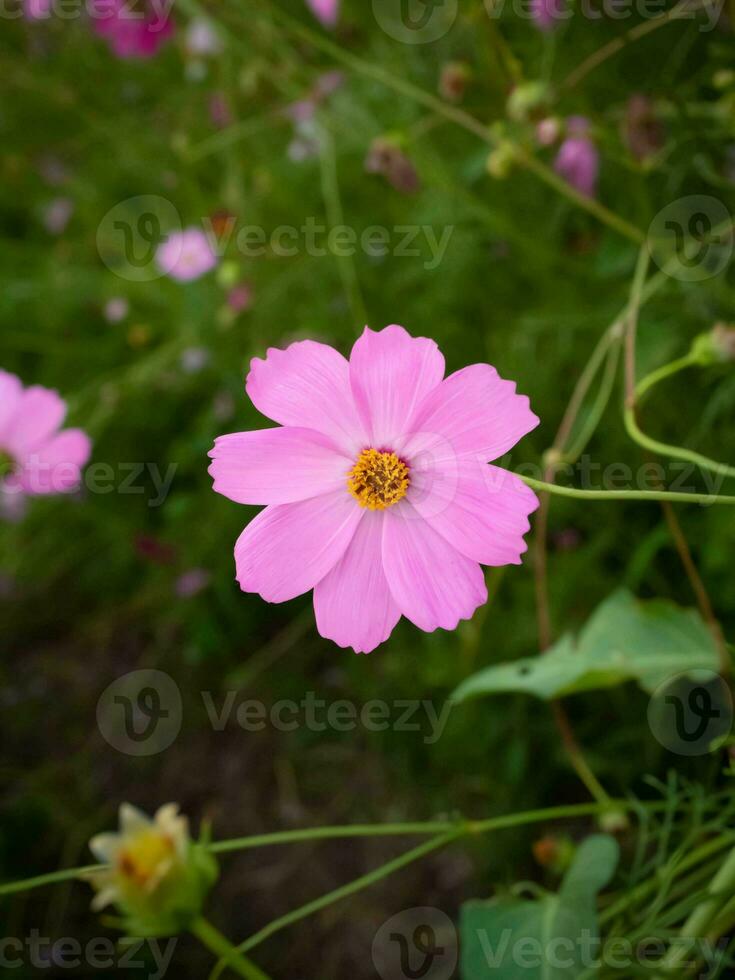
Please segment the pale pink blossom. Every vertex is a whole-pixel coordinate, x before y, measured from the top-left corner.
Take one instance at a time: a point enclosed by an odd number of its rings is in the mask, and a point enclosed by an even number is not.
[[[121,322],[128,316],[129,310],[129,302],[123,297],[113,297],[105,304],[104,311],[105,319],[111,324],[116,324]]]
[[[307,4],[312,12],[325,27],[332,28],[336,26],[339,14],[340,0],[307,0]]]
[[[279,427],[220,436],[214,444],[210,469],[216,491],[239,503],[266,506],[243,531],[235,547],[236,577],[243,591],[258,593],[268,602],[284,602],[313,589],[318,632],[341,646],[368,653],[388,638],[402,614],[422,630],[453,629],[488,599],[481,565],[519,564],[526,547],[523,537],[529,528],[528,516],[539,505],[536,496],[515,474],[488,463],[501,457],[539,423],[526,398],[487,364],[473,364],[445,378],[445,360],[433,340],[411,337],[402,326],[392,325],[380,331],[366,330],[354,345],[349,361],[330,346],[305,339],[252,360],[245,387],[253,405]]]
[[[113,54],[120,59],[146,59],[155,56],[174,31],[174,22],[167,10],[146,0],[141,4],[132,4],[127,0],[90,0],[89,10],[95,32],[106,40]]]
[[[180,575],[175,584],[175,594],[180,598],[188,599],[196,596],[206,589],[209,585],[211,580],[211,576],[209,572],[202,568],[193,568]]]
[[[554,163],[554,169],[570,185],[587,197],[595,197],[599,170],[599,153],[589,134],[589,122],[585,117],[573,116],[567,122],[567,135],[560,147]]]
[[[74,203],[71,199],[64,197],[54,198],[44,209],[43,214],[43,223],[46,229],[50,234],[57,235],[63,234],[74,212]]]
[[[156,256],[156,262],[161,270],[175,280],[183,282],[197,279],[213,269],[217,264],[218,260],[208,237],[201,228],[191,227],[179,232],[173,232],[168,235],[167,240],[159,246]]]
[[[1,509],[8,515],[12,512],[20,512],[23,498],[27,496],[67,493],[78,489],[81,479],[81,472],[91,453],[91,442],[86,433],[79,429],[62,429],[66,411],[66,404],[57,392],[38,386],[24,387],[16,375],[0,370],[0,497],[5,498]]]

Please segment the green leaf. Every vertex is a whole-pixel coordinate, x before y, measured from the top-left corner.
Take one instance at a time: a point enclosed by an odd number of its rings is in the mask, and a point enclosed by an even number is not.
[[[719,670],[719,656],[713,637],[703,620],[695,611],[682,609],[667,600],[640,601],[623,589],[613,594],[596,611],[575,640],[571,635],[565,635],[545,654],[487,668],[466,679],[453,693],[452,699],[458,702],[485,695],[512,691],[528,693],[546,700],[585,690],[606,688],[634,679],[646,692],[651,692],[665,681],[678,674],[703,669],[714,671]]]
[[[460,930],[462,955],[461,974],[463,980],[487,980],[494,975],[509,980],[570,980],[586,972],[599,953],[596,896],[612,877],[619,859],[619,848],[615,839],[607,835],[594,835],[582,843],[557,895],[548,894],[536,901],[508,899],[466,903],[462,908]]]

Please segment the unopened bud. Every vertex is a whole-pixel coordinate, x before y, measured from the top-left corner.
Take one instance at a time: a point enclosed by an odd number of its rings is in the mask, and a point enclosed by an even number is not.
[[[703,366],[726,362],[735,361],[735,327],[724,323],[718,323],[711,330],[696,337],[692,344],[691,353],[694,359]]]
[[[547,100],[548,88],[545,83],[538,81],[530,81],[515,87],[507,100],[506,109],[509,118],[517,122],[524,122],[539,114]]]

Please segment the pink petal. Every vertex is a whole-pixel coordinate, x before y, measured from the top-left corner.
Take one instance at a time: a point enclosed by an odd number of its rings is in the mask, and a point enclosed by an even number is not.
[[[336,25],[339,11],[339,0],[307,0],[307,4],[314,14],[324,26],[332,27]]]
[[[455,464],[449,463],[444,467],[412,468],[408,500],[429,525],[465,556],[486,565],[521,564],[521,555],[528,549],[523,537],[530,527],[528,515],[537,509],[539,503],[536,496],[518,476],[501,468],[481,463],[470,457],[464,457]]]
[[[22,382],[16,376],[4,371],[0,370],[0,440],[2,440],[17,410],[23,390]]]
[[[426,338],[412,338],[402,326],[391,325],[376,333],[367,327],[353,347],[350,360],[350,377],[355,400],[362,419],[375,448],[392,448],[396,439],[409,428],[417,408],[428,394],[439,385],[444,375],[445,361],[435,342]]]
[[[16,406],[14,418],[5,435],[4,442],[11,455],[21,456],[46,440],[57,431],[63,422],[66,412],[66,405],[57,392],[38,386],[26,388]]]
[[[66,493],[77,489],[81,480],[81,469],[87,462],[91,454],[91,442],[86,433],[79,429],[67,429],[54,436],[48,441],[34,448],[27,454],[20,458],[20,470],[16,477],[24,493],[35,495]]]
[[[449,630],[455,629],[461,619],[469,619],[478,607],[487,601],[487,591],[482,570],[478,564],[461,554],[421,518],[409,503],[402,501],[399,505],[384,512],[383,565],[391,592],[402,613],[418,627],[429,633],[439,627]]]
[[[283,425],[311,428],[330,436],[339,447],[354,457],[366,444],[366,435],[358,417],[350,386],[348,361],[331,346],[308,340],[292,343],[286,350],[269,348],[266,359],[254,358],[251,362],[251,369],[246,382],[246,390],[256,408],[267,417]]]
[[[369,653],[388,638],[400,618],[400,611],[391,595],[382,565],[382,538],[384,513],[366,511],[347,550],[339,561],[314,588],[314,605],[317,628],[322,636],[333,641],[340,647],[352,647],[356,653]]]
[[[501,379],[494,368],[486,364],[474,364],[449,376],[424,399],[411,426],[412,434],[407,437],[401,452],[406,458],[423,452],[434,453],[435,461],[470,455],[481,461],[495,460],[507,452],[525,435],[539,424],[539,419],[530,409],[528,397],[516,394],[516,383]]]
[[[365,512],[343,488],[326,495],[295,503],[270,506],[256,516],[240,536],[235,547],[237,579],[243,591],[258,592],[268,602],[283,602],[309,591],[335,566],[351,541],[361,517]]]
[[[246,504],[284,504],[306,499],[341,488],[346,492],[347,478],[354,461],[342,454],[327,437],[313,430],[293,427],[284,427],[224,435],[216,439],[214,448],[209,454],[213,461],[208,471],[214,480],[214,490],[239,503]]]

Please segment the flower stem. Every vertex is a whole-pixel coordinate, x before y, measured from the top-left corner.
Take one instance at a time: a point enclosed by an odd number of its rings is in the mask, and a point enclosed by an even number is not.
[[[212,952],[220,958],[224,968],[228,967],[246,980],[269,980],[268,976],[238,950],[234,947],[232,943],[204,918],[200,917],[190,926],[190,931]]]
[[[685,355],[668,363],[657,369],[651,372],[638,382],[635,393],[638,401],[655,385],[679,372],[695,365],[699,364],[698,358],[690,352]]]
[[[702,505],[717,504],[735,505],[735,496],[726,495],[661,491],[623,490],[585,490],[568,487],[564,487],[549,483],[521,474],[516,474],[532,489],[547,492],[561,496],[577,499],[593,501],[611,501],[615,500],[628,501],[665,501],[687,503],[697,503]]]
[[[718,462],[694,451],[678,446],[663,443],[645,434],[638,425],[635,414],[635,408],[629,406],[625,408],[624,417],[625,426],[629,436],[640,446],[657,454],[687,461],[702,469],[705,469],[723,477],[735,478],[735,468]]]

